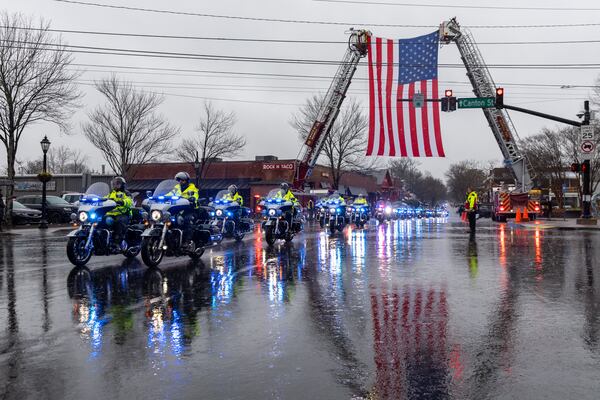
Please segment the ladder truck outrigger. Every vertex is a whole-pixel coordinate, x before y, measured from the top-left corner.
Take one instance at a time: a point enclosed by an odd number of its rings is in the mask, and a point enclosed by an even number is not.
[[[338,115],[350,84],[360,59],[367,55],[370,32],[365,30],[357,30],[351,29],[347,49],[320,107],[317,117],[310,130],[300,152],[300,157],[295,169],[293,188],[300,191],[304,190],[307,180],[310,176],[324,145],[325,141],[331,130]]]
[[[527,208],[530,218],[534,219],[540,214],[540,204],[539,191],[533,190],[533,182],[530,173],[531,168],[525,154],[519,150],[516,140],[517,136],[515,128],[506,110],[501,108],[482,108],[483,112],[503,155],[505,164],[512,173],[516,183],[515,191],[511,192],[502,189],[493,193],[493,206],[492,219],[501,222],[505,222],[507,218],[514,217],[518,208]],[[455,43],[459,51],[475,96],[480,97],[496,97],[496,86],[471,33],[467,30],[462,29],[456,19],[456,18],[443,22],[440,26],[440,43],[445,44]]]

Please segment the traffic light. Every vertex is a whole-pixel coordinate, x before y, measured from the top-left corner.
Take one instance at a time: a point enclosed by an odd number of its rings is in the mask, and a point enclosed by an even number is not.
[[[503,102],[504,90],[503,88],[496,88],[496,99],[495,104],[497,108],[503,108],[504,104]]]
[[[572,163],[571,166],[571,171],[574,172],[580,172],[582,170],[581,165],[582,164],[576,163]]]
[[[446,96],[441,99],[441,110],[445,112],[451,111],[455,111],[457,107],[457,101],[456,97],[453,96],[453,91],[449,89],[445,90],[445,95]]]
[[[447,112],[449,107],[449,98],[447,97],[443,97],[441,100],[441,109],[443,112]]]
[[[582,173],[586,173],[589,172],[590,164],[589,165],[589,160],[585,160],[582,164],[581,162],[581,171]]]
[[[456,111],[457,107],[457,98],[453,96],[448,98],[449,102],[448,107],[450,112],[451,111]]]

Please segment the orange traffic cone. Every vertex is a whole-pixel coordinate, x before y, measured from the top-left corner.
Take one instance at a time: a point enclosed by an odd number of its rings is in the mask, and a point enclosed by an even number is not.
[[[515,222],[522,222],[522,218],[520,208],[517,208],[516,216],[515,218]]]
[[[461,215],[461,220],[464,222],[468,221],[467,220],[467,214],[464,210]]]
[[[525,206],[524,211],[522,217],[522,221],[524,222],[528,222],[530,221],[527,209]]]

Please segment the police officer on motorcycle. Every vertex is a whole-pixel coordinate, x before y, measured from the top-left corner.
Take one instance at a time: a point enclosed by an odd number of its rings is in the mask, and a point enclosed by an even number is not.
[[[238,193],[238,189],[236,185],[230,185],[228,188],[228,192],[224,199],[234,202],[236,202],[241,206],[243,206],[243,197]]]
[[[360,193],[354,201],[353,204],[359,206],[368,206],[368,203],[366,199],[362,193]]]
[[[114,209],[106,213],[106,216],[113,218],[113,250],[119,250],[121,246],[121,242],[124,238],[123,236],[130,221],[131,211],[134,202],[126,190],[126,183],[125,179],[119,176],[114,178],[111,182],[111,188],[112,190],[107,199],[114,200],[117,205]]]
[[[196,207],[198,207],[198,203],[199,195],[198,188],[194,184],[190,182],[190,176],[187,172],[178,172],[175,176],[175,180],[178,182],[170,193],[167,194],[170,196],[179,196],[188,200]]]

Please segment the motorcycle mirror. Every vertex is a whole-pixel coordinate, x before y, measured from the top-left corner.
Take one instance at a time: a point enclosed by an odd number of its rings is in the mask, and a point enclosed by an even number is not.
[[[148,190],[147,192],[146,190],[146,195],[147,197],[151,197],[152,195],[152,191]]]

